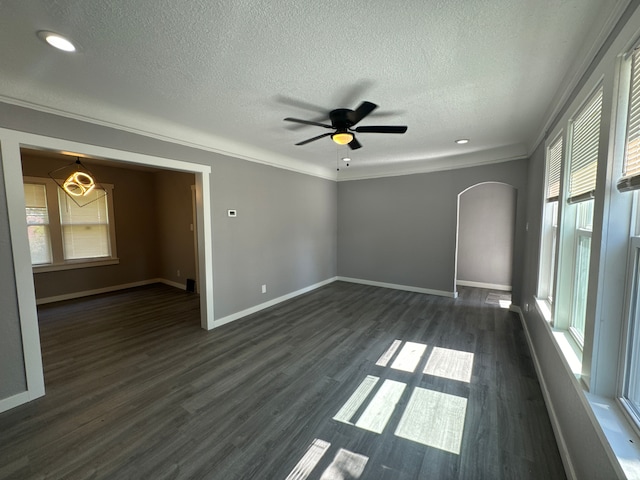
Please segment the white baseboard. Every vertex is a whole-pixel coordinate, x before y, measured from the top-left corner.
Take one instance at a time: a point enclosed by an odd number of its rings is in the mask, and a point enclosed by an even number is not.
[[[429,289],[417,287],[381,282],[338,276],[336,280],[346,282],[366,285],[399,290],[441,296],[452,298],[457,298],[457,292],[453,292]]]
[[[160,283],[177,288],[182,290],[186,290],[186,282],[181,284],[181,283],[176,282],[165,279],[155,279],[155,283]]]
[[[512,291],[512,286],[508,285],[495,284],[482,282],[477,282],[462,280],[457,280],[456,283],[457,285],[471,287],[488,289],[504,291]]]
[[[578,480],[569,453],[566,441],[560,428],[557,415],[553,406],[547,386],[535,351],[533,345],[527,326],[522,310],[519,306],[511,305],[510,310],[515,312],[519,315],[521,322],[532,358],[547,410],[548,411],[552,427],[567,477],[570,480]]]
[[[214,320],[213,324],[213,328],[216,328],[252,314],[278,304],[331,283],[335,282],[339,277],[333,277],[328,279],[301,289],[254,306],[227,316]]]
[[[41,305],[50,303],[78,298],[121,290],[158,283],[162,283],[167,285],[185,290],[187,286],[164,279],[158,278],[141,281],[95,289],[48,297],[44,297],[36,300],[36,305]]]

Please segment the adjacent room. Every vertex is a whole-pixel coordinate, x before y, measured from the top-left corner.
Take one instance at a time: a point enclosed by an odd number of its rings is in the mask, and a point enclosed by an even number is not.
[[[0,4],[0,130],[0,478],[317,479],[640,479],[639,205],[640,173],[640,0],[501,1],[471,2],[408,1],[401,5],[277,0],[194,2],[33,0]]]

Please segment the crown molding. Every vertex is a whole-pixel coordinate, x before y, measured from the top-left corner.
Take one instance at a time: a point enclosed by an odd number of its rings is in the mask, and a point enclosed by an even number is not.
[[[571,96],[595,59],[597,55],[611,34],[624,13],[633,0],[617,0],[616,4],[603,24],[600,30],[588,47],[585,46],[582,51],[585,51],[580,61],[574,63],[574,67],[565,76],[558,93],[553,97],[548,110],[541,130],[535,139],[529,146],[527,152],[529,156],[535,151],[558,119],[558,116],[569,100]]]
[[[229,143],[228,141],[216,136],[204,134],[191,129],[182,128],[183,138],[166,133],[167,126],[156,121],[157,131],[153,131],[72,112],[6,96],[0,94],[0,102],[45,113],[122,131],[174,144],[248,161],[330,180],[336,180],[336,172],[329,167],[324,168],[287,157],[283,157],[261,149],[247,148],[239,144],[224,148],[220,148],[219,144]],[[158,133],[164,129],[165,133]]]
[[[391,164],[375,166],[352,167],[347,173],[343,168],[337,177],[339,182],[344,181],[360,180],[428,173],[474,167],[524,159],[528,158],[525,146],[521,144],[517,144],[458,155],[401,162]]]

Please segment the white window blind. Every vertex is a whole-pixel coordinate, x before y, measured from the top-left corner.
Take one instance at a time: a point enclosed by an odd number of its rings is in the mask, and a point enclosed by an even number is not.
[[[32,264],[37,265],[51,263],[52,257],[49,223],[49,217],[47,205],[46,190],[45,185],[39,184],[24,184],[27,230],[30,248]]]
[[[88,195],[96,198],[92,202],[80,208],[62,189],[58,189],[58,193],[60,209],[60,219],[62,232],[64,259],[68,260],[103,257],[110,257],[109,228],[107,201],[103,191],[93,191]]]
[[[602,86],[588,102],[572,123],[572,128],[570,162],[570,169],[569,202],[577,202],[593,198],[595,192],[599,141],[603,92]]]
[[[632,56],[632,68],[629,100],[624,162],[623,167],[623,177],[618,183],[618,190],[625,191],[640,189],[640,49],[636,49]]]
[[[547,173],[546,196],[546,200],[549,202],[557,201],[559,196],[560,182],[560,175],[562,158],[563,140],[562,135],[548,148],[547,155]]]

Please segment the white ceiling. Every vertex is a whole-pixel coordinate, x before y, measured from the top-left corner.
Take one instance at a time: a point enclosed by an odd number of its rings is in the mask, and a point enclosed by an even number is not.
[[[350,0],[105,0],[90,2],[83,0],[0,0],[0,100],[197,145],[236,156],[327,176],[335,175],[337,156],[344,153],[328,137],[301,147],[294,143],[326,132],[323,128],[284,123],[287,116],[319,121],[333,108],[355,108],[363,99],[378,104],[380,108],[358,125],[409,125],[405,135],[358,134],[363,148],[351,153],[352,165],[339,173],[343,178],[447,168],[526,156],[537,143],[560,98],[574,85],[629,1],[621,0],[407,0],[403,2]],[[65,35],[79,46],[79,52],[68,54],[50,48],[36,36],[37,30],[51,30]],[[470,138],[470,143],[461,147],[453,142],[458,138]]]

